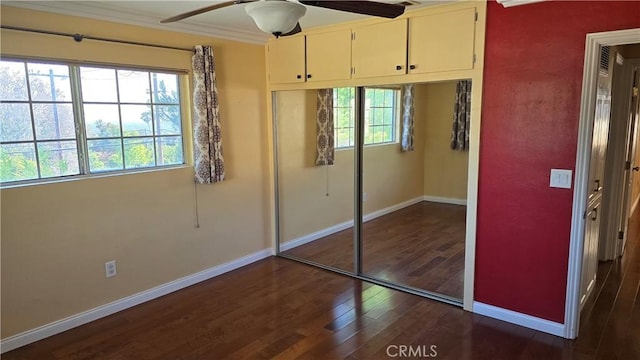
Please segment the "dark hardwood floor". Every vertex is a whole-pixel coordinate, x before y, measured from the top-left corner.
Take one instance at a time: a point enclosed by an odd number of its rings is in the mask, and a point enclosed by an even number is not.
[[[369,221],[363,224],[363,273],[379,279],[443,294],[458,299],[462,299],[463,293],[466,206],[428,202],[419,203]],[[347,271],[353,272],[353,229],[348,229],[289,250],[285,254],[312,261]]]
[[[512,360],[535,359],[574,359],[631,360],[640,358],[640,217],[635,213],[626,254],[621,260],[601,264],[597,291],[583,311],[579,339],[571,341],[464,311],[456,307],[393,290],[281,258],[270,258],[135,307],[1,355],[3,360],[24,359],[341,359],[390,359],[402,345],[417,347],[431,355],[431,345],[435,345],[438,359],[499,359]]]

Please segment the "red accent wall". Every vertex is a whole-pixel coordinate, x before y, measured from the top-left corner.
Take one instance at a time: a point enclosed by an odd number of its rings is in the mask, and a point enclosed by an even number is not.
[[[564,323],[566,283],[571,222],[572,190],[549,188],[550,168],[575,169],[581,88],[586,33],[591,33],[640,27],[640,1],[611,1],[595,2],[555,1],[508,8],[491,1],[488,5],[481,135],[475,287],[475,301],[485,303],[557,322]]]

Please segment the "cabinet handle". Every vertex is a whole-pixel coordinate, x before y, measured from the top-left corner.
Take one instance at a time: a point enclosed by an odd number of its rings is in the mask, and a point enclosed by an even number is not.
[[[595,183],[595,185],[594,192],[598,192],[600,188],[600,181],[599,179],[594,181]]]
[[[640,167],[638,166],[634,167],[631,169],[634,171],[640,171]]]
[[[296,77],[297,79],[301,79],[303,77],[301,75],[297,75]]]
[[[416,69],[416,65],[411,65],[408,67],[412,70]]]
[[[312,77],[312,75],[311,74],[307,74],[307,77],[308,79]]]
[[[591,219],[593,220],[591,221],[596,221],[597,219],[598,211],[597,211],[598,209],[596,208],[594,209],[593,209],[592,213],[593,215]]]
[[[396,70],[402,70],[402,66],[401,65],[397,65],[396,68]]]

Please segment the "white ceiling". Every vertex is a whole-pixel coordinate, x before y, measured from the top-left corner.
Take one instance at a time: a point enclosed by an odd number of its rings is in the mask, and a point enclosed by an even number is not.
[[[80,16],[162,29],[171,30],[253,43],[264,43],[270,36],[259,31],[251,19],[246,13],[243,4],[230,6],[225,8],[202,14],[170,24],[160,24],[159,20],[217,3],[225,2],[220,0],[206,1],[112,1],[1,1],[5,5],[21,7],[44,11]],[[367,16],[309,6],[307,6],[307,14],[300,20],[301,28],[307,29],[319,26],[367,18]],[[413,9],[425,6],[450,2],[441,0],[411,0],[415,5],[408,6],[407,9]],[[382,2],[397,3],[403,0],[377,0]]]

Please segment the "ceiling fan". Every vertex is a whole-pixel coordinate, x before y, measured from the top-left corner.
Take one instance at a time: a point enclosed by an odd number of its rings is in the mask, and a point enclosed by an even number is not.
[[[298,20],[306,13],[306,6],[311,6],[354,13],[389,18],[394,18],[403,14],[405,9],[404,5],[385,3],[373,1],[344,1],[340,0],[334,1],[323,0],[309,1],[300,0],[296,1],[284,0],[237,0],[233,1],[227,1],[191,11],[169,18],[162,20],[161,23],[170,23],[200,14],[234,5],[247,4],[245,10],[263,32],[270,33],[277,37],[293,35],[302,31]]]

